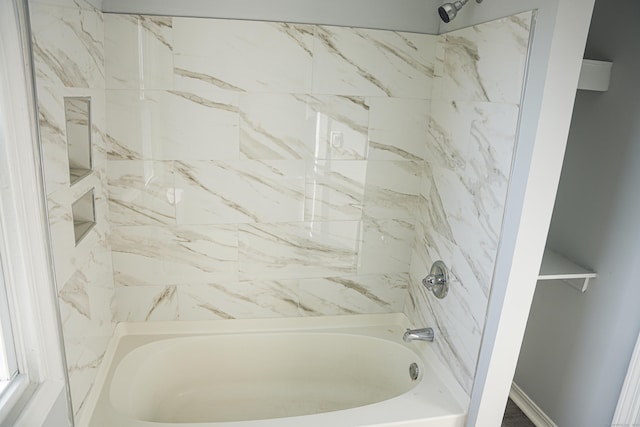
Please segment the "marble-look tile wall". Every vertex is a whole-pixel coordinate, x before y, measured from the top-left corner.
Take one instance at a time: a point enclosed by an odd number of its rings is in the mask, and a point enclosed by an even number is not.
[[[44,173],[55,271],[74,415],[81,411],[113,331],[115,315],[114,299],[115,295],[110,248],[107,239],[109,228],[108,220],[106,137],[105,85],[104,70],[104,26],[101,12],[85,0],[31,0],[30,7],[34,61]],[[92,149],[93,173],[71,185],[67,150],[64,97],[87,97],[91,99]],[[76,246],[71,204],[93,187],[95,196],[96,225]]]
[[[80,412],[116,320],[189,320],[391,312],[405,310],[416,324],[438,327],[437,352],[468,392],[471,387],[490,286],[512,156],[531,17],[530,13],[439,36],[310,25],[205,19],[102,14],[84,0],[32,0],[31,8],[40,121],[55,264],[75,414]],[[72,186],[69,181],[63,102],[65,96],[92,97],[93,173]],[[91,188],[95,190],[97,226],[76,246],[70,204]],[[443,259],[452,269],[452,290],[446,300],[435,300],[417,285],[434,259]]]
[[[185,320],[389,312],[402,311],[405,298],[428,131],[429,104],[434,74],[436,36],[324,26],[226,20],[105,14],[105,42],[108,132],[108,185],[118,320]]]
[[[412,253],[410,290],[405,309],[415,324],[433,326],[437,329],[438,337],[433,343],[440,360],[447,365],[465,391],[470,393],[473,382],[500,235],[518,123],[519,107],[527,59],[532,12],[514,16],[445,34],[438,37],[433,97],[431,104],[425,167],[421,187],[415,246]],[[420,284],[433,262],[442,259],[450,269],[450,290],[446,299],[438,300]]]

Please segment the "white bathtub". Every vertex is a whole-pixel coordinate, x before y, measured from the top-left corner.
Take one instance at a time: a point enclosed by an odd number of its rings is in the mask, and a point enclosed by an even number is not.
[[[420,359],[416,346],[429,346],[428,342],[405,344],[401,338],[409,322],[402,314],[289,319],[241,320],[206,322],[165,322],[137,324],[120,324],[96,384],[88,400],[89,422],[78,422],[79,427],[210,427],[417,426],[460,427],[464,425],[465,411],[439,373]],[[419,375],[415,381],[409,374],[412,363],[419,367]]]

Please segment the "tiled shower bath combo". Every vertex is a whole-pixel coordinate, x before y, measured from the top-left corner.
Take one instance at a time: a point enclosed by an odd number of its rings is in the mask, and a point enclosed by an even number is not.
[[[108,347],[118,323],[136,328],[155,321],[202,321],[202,325],[230,319],[292,319],[302,325],[323,316],[335,323],[335,315],[407,315],[398,325],[435,328],[435,341],[410,345],[422,358],[441,365],[460,406],[465,409],[473,380],[499,238],[515,140],[533,13],[526,13],[440,35],[419,34],[332,26],[175,17],[104,14],[85,1],[35,1],[30,3],[40,125],[54,257],[74,412],[78,420],[88,420],[102,385],[96,378],[98,371],[108,372]],[[91,173],[71,185],[65,119],[65,98],[91,99]],[[441,258],[450,267],[450,292],[444,300],[436,299],[420,284],[432,263]],[[93,189],[95,224],[80,241],[74,238],[73,203]]]

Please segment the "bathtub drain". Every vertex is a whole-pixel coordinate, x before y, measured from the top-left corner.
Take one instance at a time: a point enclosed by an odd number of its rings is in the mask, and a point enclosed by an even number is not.
[[[418,378],[419,374],[419,368],[417,364],[418,363],[412,363],[409,368],[410,378],[415,381]]]

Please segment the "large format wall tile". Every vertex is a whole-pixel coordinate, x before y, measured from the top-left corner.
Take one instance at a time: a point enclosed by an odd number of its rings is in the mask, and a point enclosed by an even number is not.
[[[181,226],[175,227],[145,226],[114,227],[111,240],[115,281],[117,286],[156,285],[174,285],[178,283],[206,283],[216,280],[235,280],[237,276],[237,231],[235,226]]]
[[[465,252],[487,297],[488,295],[501,228],[502,216],[507,191],[518,116],[518,106],[509,104],[458,102],[453,109],[450,103],[434,102],[435,107],[430,126],[430,134],[436,140],[430,145],[431,157],[444,162],[431,162],[431,173],[428,178],[437,190],[442,208],[447,214],[448,227],[452,232],[452,240]],[[455,122],[455,133],[447,132]],[[429,202],[434,203],[435,198],[427,196]]]
[[[345,220],[360,220],[362,216],[365,186],[367,174],[367,161],[360,161],[340,160],[336,161],[326,160],[315,160],[307,162],[306,175],[306,184],[304,214],[304,221]]]
[[[427,140],[427,128],[429,121],[429,111],[430,105],[428,99],[386,98],[382,97],[368,98],[370,110],[369,129],[369,160],[405,160],[420,161],[424,160]]]
[[[406,294],[408,279],[406,273],[396,274],[332,277],[299,280],[300,292],[300,309],[302,314],[309,315],[334,315],[397,312],[402,310],[401,300]]]
[[[410,268],[411,282],[405,310],[417,325],[435,325],[439,339],[433,343],[437,354],[467,393],[471,393],[497,252],[516,136],[524,69],[528,53],[529,30],[532,17],[530,12],[446,34],[439,37],[434,96],[430,108],[424,166],[420,191],[415,243]],[[425,290],[419,281],[428,274],[431,263],[442,259],[450,268],[450,291],[445,299],[439,300]]]
[[[257,161],[249,160],[225,161],[207,161],[175,162],[175,184],[178,197],[176,209],[178,224],[229,224],[251,222],[294,222],[303,220],[305,181],[304,162],[292,160]]]
[[[107,167],[104,43],[103,15],[94,5],[83,0],[40,0],[30,2],[30,12],[38,104],[38,116],[51,240],[71,396],[74,416],[80,414],[105,353],[107,344],[112,334],[116,318],[111,254],[108,242],[109,225],[108,220]],[[90,99],[91,173],[71,186],[70,179],[65,102],[66,97]],[[72,206],[77,199],[92,190],[95,197],[95,225],[79,242],[75,239]]]
[[[38,3],[31,5],[30,11],[34,59],[34,63],[38,85],[54,87],[81,88],[104,88],[104,36],[102,13],[94,9],[86,8],[78,8],[75,4],[68,7],[51,6]]]
[[[109,136],[110,142],[109,157],[113,160],[203,160],[237,158],[239,153],[238,136],[238,126],[239,120],[237,100],[232,97],[202,92],[196,94],[177,91],[161,91],[107,90],[107,112],[109,120]]]
[[[317,26],[314,51],[313,93],[359,96],[381,96],[415,98],[429,98],[432,86],[435,56],[435,37],[428,35],[375,30]]]
[[[408,284],[408,273],[397,274],[361,275],[302,279],[240,281],[232,283],[221,281],[208,284],[194,285],[117,287],[117,297],[123,300],[118,306],[119,318],[130,321],[246,319],[301,316],[336,315],[367,313],[384,313],[401,311]]]
[[[358,221],[327,221],[319,222],[268,224],[242,224],[239,229],[239,259],[240,279],[245,280],[299,278],[337,276],[356,273],[357,253],[359,245],[360,225]]]
[[[241,318],[265,318],[289,316],[298,316],[298,287],[296,281],[292,280],[276,281],[263,281],[257,280],[249,282],[209,284],[205,285],[187,285],[178,287],[179,311],[180,320],[207,320]]]
[[[365,159],[367,151],[367,140],[369,116],[369,108],[364,98],[339,96],[321,96],[274,94],[245,94],[240,96],[240,149],[242,156],[253,159]]]
[[[466,101],[483,101],[519,104],[522,91],[522,85],[527,61],[531,22],[531,13],[527,12],[445,34],[439,37],[433,98],[438,99]]]
[[[111,15],[106,17],[108,147],[113,256],[119,299],[126,298],[117,312],[120,320],[195,319],[278,316],[397,311],[402,303],[406,280],[391,283],[378,277],[408,273],[427,134],[429,99],[433,77],[436,37],[426,35],[308,25],[225,20]],[[153,310],[155,297],[164,293],[175,286],[176,294]],[[356,298],[341,304],[340,295]],[[303,295],[309,307],[298,304]],[[357,276],[358,286],[349,287]]]
[[[175,202],[175,188],[173,168],[172,162],[136,161],[109,161],[108,177],[109,197],[109,219],[112,226],[125,225],[150,225],[163,224],[172,225],[176,223]]]
[[[64,88],[40,84],[38,79],[37,93],[38,97],[38,116],[43,164],[43,170],[45,177],[45,189],[48,195],[70,185],[68,152],[66,142],[66,127],[64,111]]]
[[[105,356],[110,337],[86,337],[79,340],[73,341],[65,341],[65,346],[71,401],[73,405],[73,410],[76,417],[85,409],[85,405],[90,390],[94,383],[98,371]]]
[[[117,312],[117,316],[120,321],[171,321],[178,320],[178,298],[176,286],[148,286],[128,287],[116,286]]]
[[[416,215],[416,210],[418,203],[422,170],[422,162],[398,160],[390,160],[388,161],[369,161],[367,165],[367,180],[365,186],[364,211],[367,216],[382,219],[414,219]]]
[[[106,70],[106,88],[111,89],[173,89],[173,40],[172,23],[173,17],[164,17],[133,15],[105,14],[105,55],[108,59],[109,65]]]
[[[304,93],[310,91],[311,65],[314,27],[309,25],[262,22],[186,18],[173,18],[174,37],[174,51],[176,55],[176,78],[190,89],[201,89],[202,85],[213,86],[224,89],[259,92]]]
[[[84,265],[80,266],[58,292],[59,298],[61,318],[65,340],[70,341],[81,339],[88,336],[105,337],[111,336],[115,314],[113,304],[114,290],[112,276],[111,256],[108,250],[94,252]]]
[[[359,252],[358,271],[361,274],[407,273],[407,265],[411,258],[411,254],[414,238],[414,224],[413,219],[376,219],[366,218],[362,224],[362,241]]]
[[[368,127],[370,119],[369,106],[364,97],[346,96],[313,95],[313,96],[298,97],[307,103],[307,115],[312,125],[313,132],[312,145],[312,156],[314,160],[322,159],[345,160],[362,160],[367,158],[368,140]]]
[[[111,253],[108,241],[109,226],[108,221],[108,202],[105,192],[106,180],[103,176],[104,164],[101,170],[95,170],[90,176],[86,177],[72,187],[59,189],[48,196],[48,215],[56,279],[59,291],[58,297],[71,391],[73,410],[77,416],[84,407],[84,402],[93,382],[105,352],[108,341],[114,330],[116,316],[114,296],[113,270],[111,260]],[[72,203],[92,188],[94,192],[96,224],[79,242],[75,243],[72,210]]]
[[[251,159],[307,159],[312,157],[314,148],[312,144],[314,136],[315,118],[312,114],[308,114],[307,106],[304,100],[292,95],[282,94],[257,94],[241,95],[240,108],[240,151],[243,157]]]

